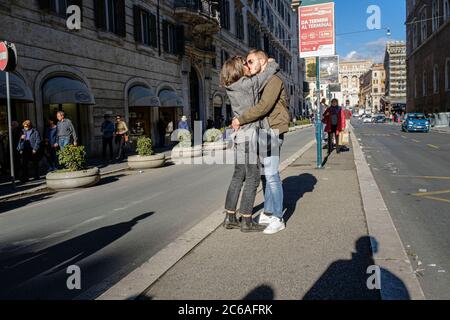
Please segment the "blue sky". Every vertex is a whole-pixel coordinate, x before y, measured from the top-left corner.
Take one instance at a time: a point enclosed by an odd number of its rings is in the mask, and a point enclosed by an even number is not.
[[[368,58],[374,60],[374,62],[382,62],[384,56],[384,52],[386,41],[397,40],[405,40],[406,36],[406,28],[404,24],[406,17],[406,0],[374,0],[370,1],[364,0],[335,0],[336,12],[336,39],[337,45],[336,50],[342,59],[363,59]],[[388,37],[385,30],[378,30],[355,34],[339,35],[345,33],[367,30],[367,20],[370,15],[366,13],[367,9],[370,5],[376,5],[380,7],[381,11],[381,24],[383,28],[390,28],[392,35]]]

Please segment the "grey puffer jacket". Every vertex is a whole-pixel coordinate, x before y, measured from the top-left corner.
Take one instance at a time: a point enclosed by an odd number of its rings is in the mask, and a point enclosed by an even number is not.
[[[249,109],[257,104],[261,93],[268,82],[280,69],[278,64],[274,61],[269,61],[265,71],[250,78],[245,76],[236,82],[226,88],[228,96],[230,100],[234,117],[238,117]],[[254,136],[257,128],[261,127],[260,122],[256,121],[257,122],[250,123],[243,126],[234,135],[233,141],[236,143],[242,143]],[[262,125],[263,127],[267,128],[269,127],[267,119],[264,119]]]

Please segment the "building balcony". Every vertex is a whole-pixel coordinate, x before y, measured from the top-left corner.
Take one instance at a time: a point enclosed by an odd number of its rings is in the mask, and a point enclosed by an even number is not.
[[[214,51],[213,40],[214,35],[218,33],[220,29],[220,18],[218,1],[208,0],[175,0],[175,17],[179,22],[188,25],[185,29],[185,36],[186,42],[190,43],[194,47],[203,51],[212,52]]]

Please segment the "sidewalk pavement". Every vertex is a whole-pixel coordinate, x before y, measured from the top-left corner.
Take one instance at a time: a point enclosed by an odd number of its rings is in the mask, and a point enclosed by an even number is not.
[[[448,127],[435,127],[431,128],[431,131],[442,133],[450,134],[450,126],[446,126]]]
[[[282,175],[285,198],[287,229],[271,237],[263,234],[245,234],[237,230],[227,230],[219,227],[147,289],[139,299],[236,300],[240,299],[257,300],[285,299],[289,300],[308,299],[380,299],[380,291],[367,289],[367,267],[375,264],[371,256],[370,240],[363,208],[353,154],[352,152],[331,155],[322,171],[315,169],[316,158],[315,145],[284,171]],[[263,196],[259,192],[256,203],[258,211],[262,210]]]
[[[0,201],[6,200],[10,198],[36,193],[46,189],[46,183],[45,176],[41,176],[41,180],[34,180],[26,183],[22,183],[16,179],[16,189],[13,188],[10,182],[7,178],[0,178]],[[128,165],[126,160],[119,162],[106,162],[101,159],[90,159],[86,162],[88,167],[99,167],[101,176],[107,175],[129,169],[128,168]],[[155,149],[155,152],[160,153],[164,153],[170,160],[171,148],[165,148],[163,149]]]

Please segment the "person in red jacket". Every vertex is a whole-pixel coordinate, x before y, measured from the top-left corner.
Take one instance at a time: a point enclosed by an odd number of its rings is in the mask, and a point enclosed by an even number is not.
[[[328,155],[330,155],[333,150],[333,136],[336,141],[336,150],[339,155],[340,151],[341,151],[339,143],[339,134],[345,130],[346,126],[346,118],[344,110],[340,107],[337,99],[333,99],[331,102],[331,107],[327,108],[323,116],[322,122],[326,125],[325,130],[328,134]]]

